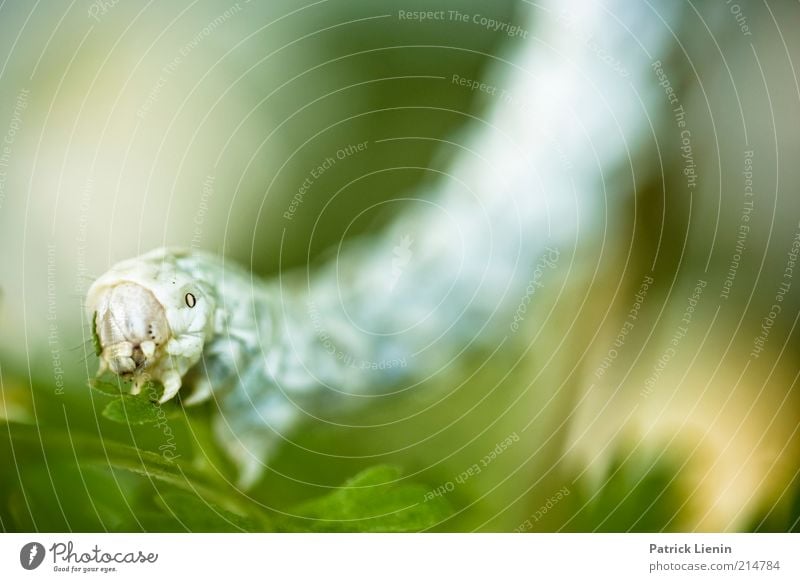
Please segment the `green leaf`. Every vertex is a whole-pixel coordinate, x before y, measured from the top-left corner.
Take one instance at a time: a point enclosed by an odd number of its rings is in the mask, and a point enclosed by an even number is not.
[[[211,483],[204,475],[197,472],[191,464],[167,459],[155,452],[138,449],[125,444],[99,438],[95,435],[88,435],[75,432],[44,430],[17,424],[8,424],[7,429],[12,438],[7,443],[29,465],[41,464],[46,467],[52,462],[47,459],[75,459],[78,465],[98,467],[104,469],[120,469],[150,478],[156,479],[194,492],[205,486],[211,487]]]
[[[121,397],[111,401],[104,409],[102,413],[106,418],[116,422],[130,424],[145,424],[158,422],[159,418],[159,407],[145,396],[122,395]]]
[[[141,391],[142,397],[146,397],[153,402],[158,402],[162,396],[164,392],[164,387],[162,383],[157,381],[149,380],[143,384]]]
[[[89,380],[89,387],[105,395],[118,396],[126,395],[126,390],[130,389],[130,381],[122,379],[114,374],[108,372],[100,376]],[[157,402],[163,394],[164,388],[160,382],[150,380],[144,383],[140,391],[140,397],[148,399],[153,402]]]
[[[122,384],[118,377],[108,374],[103,375],[103,376],[91,379],[89,382],[89,387],[105,395],[118,396],[122,395]]]
[[[429,529],[448,517],[450,509],[443,497],[425,501],[426,487],[418,484],[400,483],[400,470],[390,466],[375,466],[364,471],[345,483],[341,488],[330,494],[297,507],[294,512],[296,517],[285,524],[286,528],[292,531],[382,532],[411,532]]]
[[[268,518],[261,509],[234,487],[214,479],[214,476],[198,470],[191,462],[181,460],[170,460],[155,452],[138,449],[128,445],[75,432],[54,431],[18,424],[0,425],[12,438],[6,441],[0,440],[0,463],[12,458],[12,453],[26,460],[26,467],[39,466],[48,471],[54,462],[66,459],[74,459],[79,467],[93,467],[106,471],[110,469],[119,470],[144,477],[155,487],[156,481],[175,487],[192,496],[200,496],[204,500],[211,500],[218,506],[236,510],[249,516],[259,524],[256,529],[260,531],[272,529]],[[19,506],[23,511],[26,506],[22,501]],[[179,525],[176,531],[183,529]]]
[[[256,522],[248,518],[224,509],[197,496],[179,492],[169,492],[159,496],[157,501],[165,510],[165,517],[175,522],[183,529],[193,532],[246,532],[259,531],[260,529]]]
[[[119,397],[107,404],[102,413],[106,418],[119,423],[137,425],[155,423],[166,418],[171,418],[177,415],[181,410],[176,402],[158,403],[159,399],[163,393],[164,387],[160,382],[148,381],[142,387],[140,394],[136,395],[124,394],[120,392],[119,386],[101,378],[89,383],[93,388],[107,395],[113,395]]]
[[[97,318],[97,312],[95,311],[93,315],[92,322],[92,328],[91,330],[93,346],[95,351],[96,356],[99,357],[102,353],[102,345],[99,336],[97,332],[96,322]]]

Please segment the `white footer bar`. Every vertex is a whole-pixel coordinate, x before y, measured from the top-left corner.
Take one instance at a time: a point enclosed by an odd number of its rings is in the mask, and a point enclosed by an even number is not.
[[[385,581],[404,580],[612,580],[616,581],[721,580],[800,580],[800,535],[794,534],[338,534],[0,534],[0,580],[47,580],[51,579],[135,581],[150,580],[188,580],[187,576],[225,577],[231,581],[266,580]]]

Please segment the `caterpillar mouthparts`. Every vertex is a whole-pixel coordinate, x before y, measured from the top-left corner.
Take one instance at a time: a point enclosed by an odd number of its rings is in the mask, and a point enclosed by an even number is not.
[[[100,361],[98,375],[108,371],[132,381],[131,393],[137,394],[148,380],[159,380],[165,388],[160,401],[164,402],[174,397],[181,388],[184,374],[201,358],[204,342],[212,334],[214,302],[183,272],[175,267],[174,259],[177,255],[162,248],[140,259],[125,261],[116,265],[92,285],[87,296],[87,314],[92,323],[92,333]]]
[[[153,363],[156,350],[171,336],[164,308],[149,290],[135,283],[123,282],[111,288],[101,296],[101,302],[96,308],[95,326],[100,345],[111,370],[118,374],[129,373],[149,368]]]

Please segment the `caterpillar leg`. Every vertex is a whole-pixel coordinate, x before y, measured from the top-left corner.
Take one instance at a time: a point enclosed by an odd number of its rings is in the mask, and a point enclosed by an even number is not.
[[[159,401],[161,403],[167,402],[177,394],[182,385],[181,376],[176,370],[170,370],[165,373],[161,379],[164,387],[164,392]]]
[[[219,401],[220,411],[214,422],[214,428],[217,438],[237,467],[238,471],[237,485],[243,489],[248,489],[255,485],[269,465],[275,452],[289,431],[295,427],[300,417],[300,411],[280,392],[276,390],[264,400],[258,399],[252,402],[241,387]]]
[[[200,378],[195,384],[193,392],[189,396],[182,400],[183,404],[187,406],[196,405],[206,401],[211,398],[213,391],[213,384],[206,378]]]

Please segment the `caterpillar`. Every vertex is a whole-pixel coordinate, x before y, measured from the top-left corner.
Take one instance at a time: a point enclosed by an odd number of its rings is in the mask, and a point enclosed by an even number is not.
[[[241,482],[248,485],[256,481],[281,439],[302,418],[304,404],[325,397],[359,399],[391,388],[407,377],[421,377],[446,365],[474,344],[497,345],[513,332],[524,308],[551,269],[570,269],[579,234],[596,231],[604,203],[602,167],[613,166],[622,182],[629,151],[642,146],[649,128],[641,102],[662,99],[661,88],[652,83],[648,53],[629,51],[625,23],[611,19],[603,7],[594,3],[568,3],[561,16],[546,16],[539,43],[530,43],[516,60],[515,75],[506,90],[515,100],[498,104],[470,137],[435,193],[423,193],[384,233],[349,245],[336,257],[307,276],[264,281],[226,259],[203,252],[161,248],[118,264],[94,282],[87,295],[87,315],[96,337],[101,369],[130,379],[133,393],[151,378],[164,384],[163,402],[180,394],[186,406],[214,399],[219,410],[216,428],[219,439],[239,467]],[[598,60],[597,45],[618,56],[625,75],[606,69]],[[665,51],[667,37],[663,34],[646,35],[652,52]],[[498,72],[495,79],[499,85],[506,76]]]

